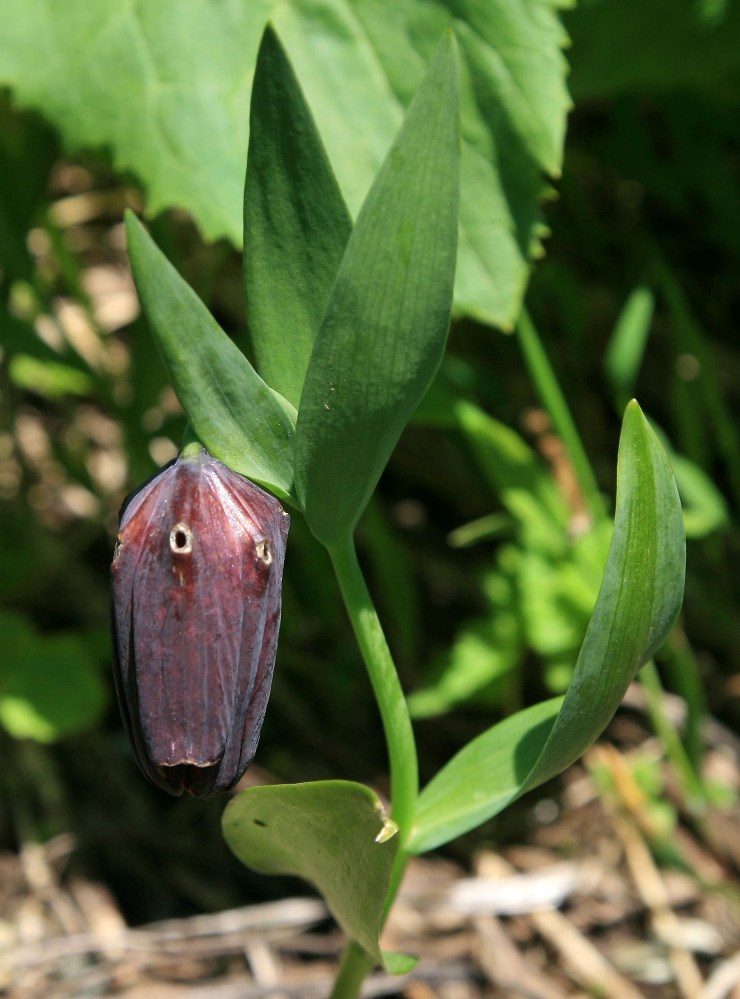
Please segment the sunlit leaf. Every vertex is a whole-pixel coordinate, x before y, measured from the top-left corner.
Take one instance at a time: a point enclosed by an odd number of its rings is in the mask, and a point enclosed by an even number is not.
[[[291,437],[293,432],[293,408],[261,379],[233,341],[224,333],[203,303],[161,252],[135,216],[129,212],[126,218],[128,250],[136,284],[145,312],[162,354],[175,390],[195,432],[210,453],[235,471],[263,484],[285,499],[291,493],[292,481]]]
[[[460,45],[463,66],[461,104],[463,133],[460,260],[456,293],[456,310],[511,328],[545,231],[539,202],[549,189],[545,177],[559,175],[569,99],[562,48],[566,38],[558,16],[561,0],[371,0],[163,0],[142,4],[115,4],[105,0],[68,0],[62,5],[39,0],[0,0],[0,83],[11,87],[18,105],[40,110],[60,131],[67,149],[106,149],[117,169],[134,174],[146,189],[148,214],[174,206],[190,211],[207,240],[225,236],[238,246],[242,239],[242,197],[248,137],[249,97],[258,45],[265,24],[270,18],[285,46],[313,112],[350,211],[356,216],[444,30],[454,29]]]
[[[435,776],[420,796],[415,824],[407,846],[414,852],[423,852],[447,842],[493,816],[526,791],[555,776],[577,759],[599,736],[612,717],[634,675],[665,641],[680,607],[683,592],[685,553],[682,515],[675,482],[666,456],[637,403],[631,402],[626,411],[620,443],[615,524],[607,564],[599,595],[569,688],[557,714],[557,702],[547,702],[505,720],[468,744]]]

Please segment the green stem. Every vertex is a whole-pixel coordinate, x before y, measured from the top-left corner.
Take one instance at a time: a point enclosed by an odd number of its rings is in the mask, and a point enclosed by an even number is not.
[[[706,693],[697,660],[681,624],[677,623],[661,653],[661,660],[665,662],[669,671],[667,676],[674,689],[684,700],[687,712],[684,738],[683,742],[689,759],[696,775],[701,773],[703,758],[703,749],[702,724],[707,714]]]
[[[698,815],[706,809],[706,797],[701,780],[693,766],[674,724],[667,718],[663,704],[664,692],[654,660],[650,660],[640,671],[640,681],[645,692],[648,711],[653,727],[664,747],[683,792],[687,807]]]
[[[517,327],[517,332],[524,360],[538,394],[550,417],[554,428],[568,452],[584,498],[593,516],[597,519],[605,515],[604,503],[590,463],[566,401],[535,327],[526,310],[522,310]]]
[[[359,996],[362,983],[374,965],[374,959],[369,955],[354,941],[349,941],[345,948],[337,975],[329,999],[355,999]]]
[[[379,620],[359,565],[353,539],[332,546],[329,551],[340,588],[368,673],[381,716],[388,751],[391,781],[391,814],[399,829],[399,843],[386,897],[383,918],[384,922],[396,897],[409,859],[404,847],[413,821],[418,793],[418,766],[415,742],[406,700]],[[346,946],[330,999],[357,999],[363,981],[373,966],[373,959],[354,941],[349,940]]]
[[[414,816],[418,789],[418,768],[415,742],[406,700],[383,632],[359,565],[353,540],[349,539],[333,546],[329,551],[342,594],[368,673],[381,716],[389,757],[391,784],[391,814],[399,829],[399,853],[409,833]]]
[[[346,944],[332,992],[329,999],[358,999],[363,981],[374,966],[374,959],[353,940],[349,940]],[[410,856],[402,847],[397,852],[390,879],[384,907],[381,926],[384,925],[402,882]]]

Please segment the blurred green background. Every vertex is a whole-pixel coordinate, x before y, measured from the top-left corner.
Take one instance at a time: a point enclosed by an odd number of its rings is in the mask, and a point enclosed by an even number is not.
[[[517,4],[518,14],[480,25],[462,3],[456,16],[470,87],[479,82],[471,39],[530,32],[548,127],[549,141],[522,143],[533,154],[525,171],[503,151],[497,168],[519,251],[502,251],[500,287],[494,247],[490,273],[461,258],[461,287],[444,370],[397,449],[359,532],[360,552],[417,721],[422,771],[427,779],[467,739],[509,711],[564,689],[593,605],[606,553],[621,411],[632,394],[666,437],[685,506],[689,550],[685,614],[659,661],[659,681],[690,704],[679,767],[703,790],[701,720],[704,711],[735,729],[740,721],[740,620],[737,613],[740,483],[738,435],[740,275],[740,5],[732,0],[596,0],[558,14],[555,4]],[[170,799],[149,787],[136,769],[119,720],[110,677],[107,576],[120,503],[127,492],[175,454],[185,423],[139,309],[127,268],[121,216],[126,204],[150,212],[154,238],[242,346],[247,343],[240,256],[228,220],[239,212],[226,177],[214,187],[195,183],[223,154],[202,128],[211,101],[229,101],[206,71],[223,57],[216,34],[205,37],[190,99],[178,112],[191,129],[188,147],[170,150],[183,172],[146,161],[147,131],[123,128],[125,104],[146,126],[150,94],[179,73],[176,56],[198,39],[195,25],[163,3],[153,32],[158,80],[136,93],[133,42],[121,33],[131,76],[118,78],[103,36],[87,29],[99,5],[70,5],[63,30],[43,17],[43,5],[1,1],[0,16],[10,27],[0,50],[0,407],[0,849],[72,831],[75,844],[69,869],[106,882],[132,922],[230,906],[281,890],[244,870],[221,843],[221,803]],[[275,681],[253,780],[349,777],[385,789],[386,761],[376,709],[323,551],[295,516],[286,566],[282,634]],[[380,0],[363,8],[394,110],[386,113],[383,95],[351,91],[344,4],[329,5],[312,36],[300,32],[315,14],[313,4],[295,1],[278,25],[308,93],[353,212],[377,163],[331,123],[334,104],[370,109],[364,126],[380,157],[413,81],[397,68],[408,44],[418,65],[450,15],[444,4],[402,4],[406,35],[390,27],[390,5]],[[540,402],[512,325],[526,288],[526,303],[586,447],[606,512],[593,511]],[[559,17],[572,43],[565,51],[571,100],[560,178],[558,172],[566,107]],[[270,4],[255,5],[245,30],[254,48]],[[233,53],[247,101],[254,51]],[[220,136],[242,172],[247,123],[238,136]],[[475,837],[507,836],[518,814],[483,828]],[[223,4],[218,11],[227,37],[239,5]],[[505,143],[507,130],[494,121],[491,134]]]

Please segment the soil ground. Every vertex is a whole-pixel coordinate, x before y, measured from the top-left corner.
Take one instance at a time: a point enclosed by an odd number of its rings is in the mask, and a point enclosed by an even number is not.
[[[384,935],[384,947],[418,955],[416,970],[399,979],[377,970],[368,980],[363,995],[427,999],[556,999],[596,996],[622,999],[740,999],[740,739],[713,720],[706,725],[705,784],[717,789],[721,804],[688,806],[674,770],[637,713],[622,712],[609,729],[609,736],[568,772],[552,794],[528,804],[530,834],[500,850],[479,847],[464,866],[436,854],[413,863]],[[0,856],[0,992],[10,999],[78,999],[89,996],[115,996],[124,999],[319,999],[328,996],[342,941],[321,900],[297,896],[223,912],[135,927],[127,927],[115,899],[104,885],[66,877],[65,866],[76,844],[64,836]],[[639,688],[633,687],[628,697],[639,707]]]

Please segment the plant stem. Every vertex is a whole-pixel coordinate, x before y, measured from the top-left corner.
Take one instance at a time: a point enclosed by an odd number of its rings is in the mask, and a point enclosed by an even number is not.
[[[597,519],[605,515],[604,504],[592,468],[566,401],[535,327],[526,310],[522,310],[517,326],[517,332],[524,360],[539,396],[552,421],[553,427],[567,449],[584,498],[593,517]]]
[[[329,999],[355,999],[359,994],[363,981],[372,968],[375,960],[369,955],[354,941],[349,941],[345,948],[337,975]]]
[[[408,859],[404,846],[413,821],[418,793],[418,766],[415,742],[406,700],[379,620],[359,565],[352,537],[332,547],[329,551],[340,588],[368,673],[381,716],[389,758],[391,782],[391,816],[398,826],[399,843],[386,897],[383,920],[387,917],[403,878]],[[357,999],[363,981],[373,966],[373,960],[355,941],[349,940],[346,946],[330,999]]]
[[[681,786],[687,807],[695,814],[700,814],[706,810],[706,795],[700,778],[692,763],[677,731],[666,715],[663,703],[663,688],[654,661],[650,660],[640,671],[640,681],[645,692],[649,716],[656,733],[663,744],[668,758]]]
[[[342,594],[368,673],[381,716],[389,757],[391,784],[391,814],[399,829],[399,854],[410,831],[418,793],[418,768],[415,742],[406,700],[383,632],[359,565],[353,540],[349,539],[332,547],[329,551]]]
[[[708,712],[706,700],[706,693],[697,660],[680,621],[675,626],[661,653],[661,661],[665,662],[669,671],[667,675],[676,691],[684,700],[687,712],[684,738],[683,742],[689,759],[696,775],[701,773],[704,752],[703,749],[702,724]]]

